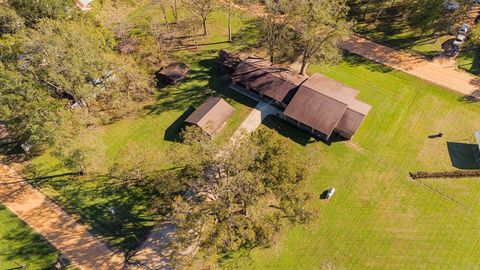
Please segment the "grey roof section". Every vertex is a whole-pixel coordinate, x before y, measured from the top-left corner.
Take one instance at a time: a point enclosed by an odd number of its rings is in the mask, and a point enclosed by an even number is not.
[[[212,137],[216,135],[224,126],[227,120],[233,115],[234,109],[231,105],[221,98],[215,97],[209,97],[206,101],[197,108],[185,121],[185,122],[199,126],[203,130]]]

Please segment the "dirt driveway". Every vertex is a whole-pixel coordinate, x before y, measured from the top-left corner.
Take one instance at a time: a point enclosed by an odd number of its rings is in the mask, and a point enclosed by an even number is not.
[[[437,61],[433,62],[422,58],[413,56],[404,52],[390,48],[361,37],[353,36],[347,41],[343,43],[342,47],[346,50],[395,69],[397,69],[425,80],[468,96],[480,97],[480,78],[457,69],[455,63],[449,62],[443,62]]]
[[[0,164],[0,202],[4,205],[48,241],[79,269],[84,270],[100,269],[111,270],[124,269],[124,256],[114,252],[108,248],[95,237],[88,232],[86,227],[78,223],[69,215],[56,205],[50,201],[41,193],[30,185],[10,167]]]

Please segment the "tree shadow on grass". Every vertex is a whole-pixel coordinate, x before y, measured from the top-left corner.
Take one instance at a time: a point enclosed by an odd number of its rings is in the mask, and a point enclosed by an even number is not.
[[[345,51],[344,50],[343,57],[343,62],[347,63],[348,65],[353,67],[358,66],[363,66],[367,68],[372,71],[377,72],[386,73],[394,71],[394,69],[387,66],[383,65],[362,57],[358,55]]]
[[[258,41],[260,36],[259,29],[259,20],[257,18],[249,20],[245,23],[246,25],[243,29],[232,36],[232,41],[238,46],[237,50],[241,52],[249,51],[253,48],[259,48],[261,47]]]
[[[149,232],[154,225],[154,215],[149,208],[153,194],[151,189],[142,185],[125,188],[120,185],[114,180],[103,177],[68,176],[66,177],[47,178],[48,180],[41,183],[41,187],[56,190],[56,195],[51,198],[69,213],[80,217],[80,222],[86,224],[91,227],[92,232],[103,237],[111,245],[125,252],[128,252],[138,247],[146,238]],[[108,207],[114,207],[115,211],[115,217],[109,212]]]
[[[463,58],[470,59],[464,63],[459,65],[459,68],[463,69],[475,75],[479,75],[480,73],[480,48],[475,46],[470,46],[466,48],[461,52]]]
[[[453,167],[460,169],[480,169],[480,165],[475,159],[473,151],[473,147],[477,146],[469,143],[453,142],[447,142],[447,147],[451,161]]]
[[[16,219],[13,214],[7,213],[6,215],[11,217],[11,219],[2,220],[2,225],[10,229],[6,234],[0,236],[1,245],[9,248],[4,250],[0,247],[0,257],[5,257],[10,262],[17,264],[26,264],[28,270],[29,268],[30,270],[29,263],[36,263],[36,267],[43,265],[44,267],[48,267],[47,264],[51,264],[50,267],[54,265],[57,257],[55,249],[44,239],[40,235],[36,234],[22,221]],[[7,211],[4,206],[0,205],[0,212]],[[13,245],[8,245],[9,241]],[[43,268],[46,269],[50,269],[50,268]]]

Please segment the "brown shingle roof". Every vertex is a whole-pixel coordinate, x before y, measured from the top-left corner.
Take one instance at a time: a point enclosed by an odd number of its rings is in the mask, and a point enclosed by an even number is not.
[[[284,112],[284,115],[323,133],[328,137],[332,134],[341,118],[347,108],[347,104],[329,97],[311,88],[302,85],[297,92],[289,104]]]
[[[234,111],[234,108],[224,100],[222,98],[214,97],[209,97],[206,101],[197,108],[185,121],[185,122],[199,126],[203,130],[212,137],[218,133],[222,129],[226,122],[232,115]]]
[[[285,110],[284,114],[289,117],[299,122],[309,126],[323,133],[328,137],[333,133],[335,129],[343,131],[347,136],[353,136],[367,114],[372,107],[356,99],[357,91],[336,81],[319,74],[314,74],[300,86],[299,90]]]
[[[294,73],[287,69],[281,67],[273,66],[267,61],[262,58],[254,57],[249,57],[244,60],[233,73],[232,78],[243,85],[248,86],[250,90],[255,91],[280,102],[288,104],[297,91],[298,87],[305,79],[305,78]]]
[[[177,83],[178,81],[183,79],[188,73],[189,72],[189,68],[186,64],[179,62],[174,62],[162,68],[158,73],[161,76],[169,80],[173,83]]]

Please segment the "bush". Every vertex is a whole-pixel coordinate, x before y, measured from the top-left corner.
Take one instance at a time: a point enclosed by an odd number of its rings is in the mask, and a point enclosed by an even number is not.
[[[12,9],[5,6],[0,6],[0,36],[4,34],[12,34],[16,33],[24,27],[24,22],[22,18]]]
[[[425,172],[421,171],[413,173],[411,171],[409,174],[412,179],[433,178],[459,178],[476,177],[480,177],[480,170],[463,171],[457,170],[458,171],[444,172]]]

